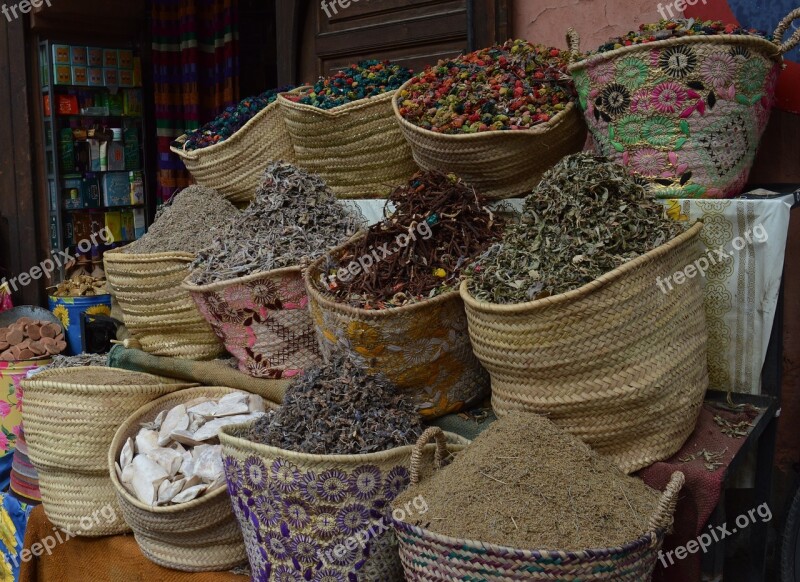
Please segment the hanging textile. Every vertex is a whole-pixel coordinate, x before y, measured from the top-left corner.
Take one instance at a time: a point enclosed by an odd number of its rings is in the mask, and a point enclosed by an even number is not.
[[[170,152],[170,145],[176,138],[214,118],[226,107],[239,101],[238,15],[238,0],[152,0],[153,59],[158,161],[158,200],[167,200],[176,191],[189,185],[191,178],[179,158]]]

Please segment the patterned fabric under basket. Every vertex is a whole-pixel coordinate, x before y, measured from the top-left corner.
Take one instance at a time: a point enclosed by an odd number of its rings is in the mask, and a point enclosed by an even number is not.
[[[489,392],[489,376],[472,351],[463,302],[457,290],[409,306],[379,310],[358,309],[342,303],[318,288],[319,275],[328,257],[322,256],[305,271],[305,282],[310,302],[311,314],[323,353],[327,358],[337,352],[346,351],[361,359],[372,373],[381,373],[414,399],[422,416],[429,419],[460,411],[477,402]],[[330,251],[329,257],[337,258],[352,241]]]
[[[305,369],[320,364],[322,360],[308,308],[308,299],[302,278],[300,267],[290,267],[202,286],[195,285],[187,279],[182,287],[191,294],[199,310],[230,353],[239,360],[239,370],[254,377],[274,379],[290,378],[300,374]]]
[[[396,119],[411,147],[415,161],[423,170],[439,170],[457,174],[488,199],[503,199],[530,193],[539,182],[543,174],[564,156],[582,150],[586,140],[586,128],[576,104],[570,103],[550,121],[527,130],[513,131],[493,131],[473,134],[451,135],[436,133],[419,127],[404,119],[399,113],[398,98],[393,103]],[[413,79],[398,90],[403,91]]]
[[[229,388],[219,387],[197,387],[173,393],[147,404],[135,412],[117,431],[108,452],[108,471],[126,522],[132,529],[136,540],[144,555],[153,562],[168,568],[190,572],[227,570],[244,563],[247,559],[240,529],[233,514],[228,493],[223,486],[212,493],[180,505],[153,507],[144,504],[128,492],[120,482],[114,466],[126,441],[137,434],[142,423],[152,422],[159,413],[199,397],[218,398],[237,391]]]
[[[95,367],[80,367],[45,371],[23,382],[25,398],[24,411],[25,434],[29,457],[38,473],[42,502],[48,517],[56,526],[87,536],[112,535],[131,531],[123,519],[108,472],[107,460],[108,449],[118,428],[141,406],[164,395],[193,385],[175,380],[124,370]],[[86,375],[101,373],[109,374],[108,384],[94,384]]]
[[[256,115],[229,138],[224,141],[205,148],[193,150],[186,150],[185,145],[189,135],[179,137],[171,148],[172,152],[179,156],[197,183],[203,186],[214,189],[234,203],[241,205],[252,201],[263,177],[264,171],[270,161],[282,161],[294,163],[295,159],[294,150],[277,100]],[[303,90],[297,89],[291,92]]]
[[[479,302],[469,292],[466,280],[461,288],[469,323],[469,331],[475,353],[491,375],[493,409],[499,417],[516,410],[543,414],[631,473],[677,452],[694,429],[708,384],[706,353],[707,336],[701,277],[686,279],[682,286],[664,282],[700,257],[700,222],[674,239],[575,290],[532,302],[508,305]]]
[[[621,547],[596,549],[573,552],[550,550],[515,549],[476,541],[443,536],[401,520],[393,513],[392,522],[400,547],[400,556],[405,573],[405,580],[411,582],[457,582],[470,581],[493,582],[531,581],[564,582],[588,581],[629,582],[645,582],[650,580],[666,533],[671,528],[679,493],[685,481],[683,472],[674,472],[648,524],[648,532],[638,539]],[[419,483],[422,460],[418,454],[412,457],[411,472],[412,483]],[[423,445],[433,429],[429,429],[417,445]]]
[[[108,285],[122,312],[125,325],[144,351],[154,355],[197,360],[208,360],[216,358],[224,352],[223,346],[187,291],[181,288],[182,281],[189,275],[189,266],[196,257],[191,253],[173,252],[142,254],[125,254],[124,248],[106,252],[103,258]]]
[[[279,95],[280,108],[293,143],[297,165],[320,176],[340,199],[386,198],[395,187],[405,183],[418,169],[412,157],[411,151],[395,119],[391,102],[396,91],[391,91],[378,96],[359,100],[327,110],[294,102]]]
[[[359,455],[317,455],[298,453],[255,443],[245,438],[249,424],[223,428],[220,433],[226,476],[234,510],[243,533],[253,580],[338,580],[354,582],[403,582],[403,574],[388,516],[391,501],[409,485],[410,477],[408,467],[414,446],[405,446],[382,452]],[[427,459],[442,459],[446,452],[454,453],[464,449],[470,442],[455,435],[447,435],[449,445],[427,446],[422,455]]]
[[[658,198],[728,198],[738,195],[744,188],[772,107],[783,54],[800,43],[800,30],[788,42],[782,43],[783,34],[800,14],[797,8],[778,26],[772,42],[755,36],[731,35],[683,37],[630,46],[594,55],[569,67],[579,94],[579,102],[599,153],[612,158],[649,186]],[[572,53],[577,55],[577,39]]]

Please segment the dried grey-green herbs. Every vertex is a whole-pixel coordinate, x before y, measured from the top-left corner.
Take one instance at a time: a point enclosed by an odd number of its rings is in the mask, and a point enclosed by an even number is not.
[[[468,270],[470,293],[479,300],[502,304],[526,302],[575,289],[672,239],[684,230],[684,226],[668,218],[662,205],[648,195],[645,189],[626,173],[624,168],[607,159],[587,153],[578,153],[566,157],[545,174],[533,193],[527,197],[520,223],[509,228],[501,242],[492,246]]]
[[[397,392],[395,386],[382,375],[371,375],[349,355],[340,355],[329,364],[308,370],[290,385],[285,395],[282,407],[260,419],[251,427],[249,438],[256,442],[297,452],[316,454],[361,454],[382,451],[415,443],[424,429],[413,401]]]
[[[198,258],[192,265],[192,282],[201,285],[238,278],[252,274],[301,264],[303,260],[313,260],[331,248],[344,242],[363,226],[363,218],[357,211],[342,204],[320,178],[284,162],[276,162],[268,167],[263,181],[251,205],[231,221],[215,238],[213,243],[198,254]]]
[[[52,357],[52,362],[48,365],[38,370],[37,373],[48,370],[87,366],[108,366],[108,354],[91,354],[83,353],[78,355],[70,356],[57,355]]]

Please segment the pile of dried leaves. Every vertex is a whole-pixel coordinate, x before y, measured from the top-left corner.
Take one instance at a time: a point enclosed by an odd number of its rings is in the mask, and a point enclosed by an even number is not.
[[[219,232],[211,246],[201,251],[192,266],[192,282],[201,285],[230,280],[256,273],[300,264],[305,260],[312,260],[331,248],[340,244],[356,233],[363,224],[363,216],[338,201],[333,193],[318,176],[310,174],[288,163],[277,162],[270,165],[253,203]]]
[[[623,264],[665,243],[684,231],[684,226],[668,218],[662,205],[656,201],[620,166],[607,159],[587,153],[578,153],[564,158],[545,174],[533,193],[527,197],[521,222],[509,228],[502,242],[494,245],[469,267],[470,291],[478,300],[502,304],[526,302],[576,289]]]
[[[371,375],[353,358],[343,354],[325,366],[308,370],[288,387],[282,408],[261,418],[252,426],[249,438],[255,442],[297,452],[328,455],[339,454],[363,454],[382,451],[414,443],[422,433],[423,427],[415,406],[411,400],[397,393],[396,388],[382,375]]]

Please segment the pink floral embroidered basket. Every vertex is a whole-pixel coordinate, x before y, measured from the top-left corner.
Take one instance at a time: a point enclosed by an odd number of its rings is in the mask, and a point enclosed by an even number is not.
[[[290,267],[198,287],[186,279],[182,287],[191,294],[200,311],[230,353],[238,359],[241,371],[258,378],[283,379],[298,375],[305,369],[322,362],[313,324],[309,313],[307,296],[300,267]]]
[[[784,44],[781,37],[800,14],[798,7],[781,22],[770,41],[760,37],[739,35],[689,36],[630,46],[595,55],[569,66],[580,98],[579,102],[597,150],[628,168],[629,172],[649,186],[658,198],[728,198],[738,195],[744,188],[774,101],[778,76],[782,68],[782,55],[800,42],[799,30]],[[578,56],[577,36],[570,30],[572,55]]]

